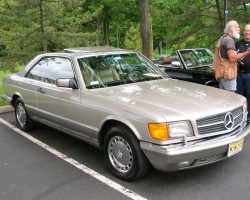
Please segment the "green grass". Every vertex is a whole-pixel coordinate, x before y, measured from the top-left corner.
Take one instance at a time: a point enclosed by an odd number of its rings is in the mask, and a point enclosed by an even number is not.
[[[9,70],[7,71],[0,71],[0,106],[2,106],[9,105],[2,99],[1,95],[4,93],[2,84],[2,80],[4,76],[4,75],[12,73],[14,73]],[[23,66],[21,65],[19,65],[15,67],[14,72],[17,72],[23,68]]]
[[[8,72],[0,71],[0,95],[2,95],[4,91],[3,90],[2,82],[3,76]],[[0,106],[2,106],[7,105],[7,104],[0,96]]]

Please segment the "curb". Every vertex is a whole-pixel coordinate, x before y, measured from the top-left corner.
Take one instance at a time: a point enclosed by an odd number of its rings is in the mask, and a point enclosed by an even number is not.
[[[14,110],[15,109],[11,106],[9,105],[7,106],[1,106],[0,109],[0,114],[4,113],[13,112]]]

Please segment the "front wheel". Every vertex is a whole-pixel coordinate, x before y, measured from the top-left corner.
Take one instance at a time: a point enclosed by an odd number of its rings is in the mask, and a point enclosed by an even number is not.
[[[18,98],[15,103],[15,115],[16,121],[18,125],[19,128],[24,131],[28,131],[33,129],[35,125],[35,123],[30,117],[27,112],[23,101],[19,98]]]
[[[119,125],[108,130],[108,131],[104,141],[104,154],[106,163],[108,167],[113,174],[119,178],[126,180],[134,180],[143,177],[148,171],[150,166],[149,162],[146,157],[142,151],[140,147],[139,141],[137,139],[129,129],[123,126]]]

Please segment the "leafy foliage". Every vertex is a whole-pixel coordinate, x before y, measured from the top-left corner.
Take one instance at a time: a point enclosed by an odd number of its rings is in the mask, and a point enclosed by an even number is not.
[[[84,46],[107,45],[138,50],[141,51],[141,40],[139,32],[138,25],[140,23],[139,0],[131,0],[127,1],[121,0],[24,0],[0,0],[0,69],[12,68],[17,63],[26,63],[30,58],[39,53],[46,52],[60,51],[66,47]],[[224,9],[223,1],[217,0],[173,0],[169,1],[163,0],[150,0],[150,13],[152,20],[153,46],[155,53],[160,43],[167,52],[182,48],[206,47],[213,50],[217,41],[223,33],[224,24],[223,7]],[[243,28],[245,23],[249,23],[250,13],[247,0],[228,0],[228,21],[235,18]]]
[[[51,51],[57,51],[70,46],[79,46],[87,42],[83,39],[91,38],[91,34],[85,33],[79,28],[79,20],[81,13],[77,13],[71,14],[72,18],[66,18],[65,13],[69,14],[75,12],[75,8],[78,8],[82,6],[80,0],[67,1],[61,0],[62,1],[44,0],[28,0],[24,1],[20,0],[14,0],[10,1],[4,0],[1,5],[2,6],[1,10],[2,10],[0,23],[1,27],[0,32],[1,55],[8,57],[11,62],[14,63],[18,61],[27,62],[30,58],[39,53]],[[74,8],[73,4],[78,6]],[[9,62],[5,63],[3,64],[10,64]],[[3,65],[0,67],[4,68]]]
[[[140,31],[139,26],[131,26],[129,30],[126,33],[124,45],[125,45],[125,48],[133,50],[140,52],[142,52],[142,50]]]

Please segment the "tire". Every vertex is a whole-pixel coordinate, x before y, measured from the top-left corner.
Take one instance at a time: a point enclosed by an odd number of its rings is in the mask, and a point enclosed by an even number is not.
[[[104,155],[106,164],[110,171],[117,177],[124,180],[135,180],[145,176],[148,171],[150,167],[150,163],[140,148],[139,142],[130,129],[120,125],[110,128],[106,135],[104,142]]]
[[[28,114],[23,101],[22,102],[21,98],[18,98],[15,103],[15,116],[17,124],[20,129],[24,131],[28,131],[32,130],[35,126],[35,122],[32,120]]]

